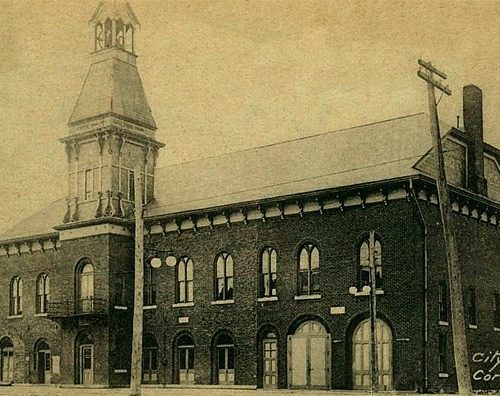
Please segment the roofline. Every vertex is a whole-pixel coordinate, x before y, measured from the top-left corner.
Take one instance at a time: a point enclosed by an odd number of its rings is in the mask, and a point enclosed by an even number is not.
[[[147,207],[145,211],[144,221],[147,222],[166,218],[185,217],[201,213],[219,212],[226,209],[244,206],[257,206],[263,204],[276,203],[281,201],[292,200],[299,201],[305,198],[321,195],[326,195],[338,193],[346,193],[351,190],[363,188],[369,189],[381,184],[394,184],[408,181],[418,175],[416,174],[412,175],[408,175],[395,178],[378,180],[377,181],[340,186],[338,187],[323,189],[310,191],[294,194],[282,195],[274,197],[260,199],[247,201],[241,201],[225,205],[211,206],[198,209],[162,214],[147,217]]]
[[[17,243],[32,240],[47,239],[56,238],[60,237],[58,232],[49,232],[51,233],[33,234],[29,234],[25,236],[21,236],[13,238],[7,239],[0,239],[0,245],[3,245]]]

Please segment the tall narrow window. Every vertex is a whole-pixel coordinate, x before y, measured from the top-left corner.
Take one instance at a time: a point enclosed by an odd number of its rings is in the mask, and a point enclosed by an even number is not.
[[[380,241],[375,238],[371,243],[369,238],[362,242],[359,251],[359,259],[358,282],[360,288],[364,286],[371,286],[371,271],[370,264],[372,257],[375,268],[375,278],[376,288],[382,288],[382,247]]]
[[[499,293],[495,293],[494,296],[494,327],[496,328],[500,328],[500,295]]]
[[[49,278],[47,274],[43,273],[38,276],[36,288],[36,313],[46,313],[48,304],[49,296]]]
[[[176,299],[178,303],[189,302],[193,302],[193,261],[187,257],[183,257],[179,259],[177,267],[177,299]]]
[[[16,276],[12,279],[11,283],[10,296],[10,315],[22,315],[22,279]]]
[[[261,256],[260,275],[260,297],[271,297],[277,295],[276,285],[277,281],[277,254],[274,248],[267,247],[263,249]]]
[[[319,250],[313,243],[309,243],[304,245],[303,245],[299,251],[298,275],[299,283],[298,291],[300,295],[307,295],[316,294],[320,292],[319,275]]]
[[[78,266],[77,281],[78,288],[77,295],[76,308],[77,312],[81,313],[92,312],[94,309],[94,267],[88,259],[84,259]]]
[[[128,174],[128,187],[127,196],[129,200],[134,201],[135,199],[135,180],[134,171],[130,170]]]
[[[448,322],[448,290],[447,285],[445,281],[440,281],[439,284],[438,307],[439,311],[438,313],[439,317],[439,321],[444,322]]]
[[[153,269],[150,264],[145,265],[144,282],[144,305],[149,306],[156,305],[156,287],[154,282],[154,278]]]
[[[438,367],[439,373],[447,373],[447,338],[445,333],[440,333],[438,337]]]
[[[88,169],[86,170],[85,171],[85,177],[84,184],[85,184],[84,188],[85,194],[84,199],[89,201],[92,197],[93,191],[93,171],[92,169]]]
[[[234,287],[234,263],[232,258],[229,253],[224,252],[219,254],[216,259],[216,294],[215,296],[216,300],[229,300],[233,299],[234,295],[233,289]]]
[[[470,326],[476,326],[477,324],[476,309],[476,298],[475,289],[471,287],[469,287],[468,292],[468,322]]]

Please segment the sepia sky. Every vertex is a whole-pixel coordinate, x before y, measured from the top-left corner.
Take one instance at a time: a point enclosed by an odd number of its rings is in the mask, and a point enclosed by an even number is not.
[[[446,72],[453,95],[442,99],[439,108],[441,118],[454,126],[461,111],[462,86],[473,82],[484,90],[485,140],[500,147],[500,1],[385,1],[213,0],[209,1],[131,0],[131,5],[142,25],[137,37],[138,68],[158,127],[157,138],[167,144],[160,156],[158,167],[181,162],[428,110],[425,83],[416,76],[418,58],[429,60]],[[89,20],[99,1],[91,0],[0,0],[0,233],[51,201],[65,196],[67,163],[64,148],[58,139],[67,134],[67,122],[90,64],[89,54],[93,47]]]

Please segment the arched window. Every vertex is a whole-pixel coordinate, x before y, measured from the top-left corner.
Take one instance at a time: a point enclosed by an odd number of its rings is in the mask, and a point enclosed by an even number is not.
[[[276,285],[277,281],[277,254],[275,248],[267,247],[262,250],[261,256],[260,269],[260,297],[271,297],[277,295]]]
[[[49,278],[47,274],[43,273],[38,276],[37,280],[36,291],[36,313],[46,313],[48,305],[50,287],[49,282]]]
[[[216,291],[215,300],[229,300],[233,299],[234,295],[233,289],[234,285],[234,263],[232,258],[230,254],[226,252],[219,254],[216,259]]]
[[[195,373],[194,368],[194,343],[192,339],[189,335],[186,334],[179,337],[176,347],[177,349],[177,365],[178,369],[177,378],[179,384],[195,384],[194,377]]]
[[[157,382],[158,378],[158,345],[156,340],[154,336],[150,334],[146,334],[144,337],[143,346],[143,360],[142,381],[145,383]]]
[[[14,363],[13,359],[14,353],[14,348],[11,338],[5,337],[0,340],[0,381],[5,382],[12,382],[14,374]]]
[[[217,337],[216,344],[216,362],[217,376],[218,384],[223,385],[234,385],[235,381],[235,353],[234,342],[231,336],[224,334],[222,334]]]
[[[367,285],[370,286],[372,281],[371,276],[371,269],[370,267],[371,257],[373,257],[373,264],[375,268],[375,276],[376,288],[382,288],[382,249],[380,241],[374,238],[366,238],[361,244],[359,250],[359,263],[358,280],[359,288]]]
[[[17,276],[12,279],[11,283],[10,292],[10,315],[22,315],[22,297],[23,293],[22,288],[22,279]]]
[[[191,302],[193,301],[193,275],[194,265],[192,260],[188,257],[180,257],[177,267],[177,288],[176,299],[178,303]]]
[[[298,291],[300,295],[307,295],[316,294],[320,292],[319,275],[319,250],[313,243],[304,244],[299,251],[298,270],[299,283]]]
[[[94,307],[94,267],[88,259],[83,259],[77,267],[77,288],[76,309],[78,313],[92,312]]]

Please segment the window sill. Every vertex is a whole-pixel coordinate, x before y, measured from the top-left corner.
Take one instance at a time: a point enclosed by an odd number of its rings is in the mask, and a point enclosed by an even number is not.
[[[229,299],[231,300],[219,300],[213,301],[212,300],[211,305],[220,305],[233,304],[235,300],[233,299]]]
[[[370,294],[372,293],[368,292],[359,291],[354,294],[355,297],[366,297],[372,295]],[[377,295],[384,295],[384,290],[378,289],[380,290],[376,290],[375,293]]]
[[[126,373],[129,371],[126,369],[114,369],[114,373]]]
[[[276,296],[268,296],[264,297],[259,297],[257,300],[257,302],[267,302],[278,301],[278,297]]]
[[[439,378],[448,378],[449,376],[449,374],[447,373],[440,373],[438,374]]]
[[[443,326],[447,326],[450,324],[446,321],[439,321],[439,325]]]
[[[45,312],[43,313],[36,313],[35,312],[34,317],[47,317],[48,315],[49,314]]]
[[[302,295],[294,296],[294,300],[298,301],[303,300],[314,300],[321,299],[321,294],[312,294],[310,295]]]
[[[187,307],[192,307],[194,306],[194,302],[185,302],[181,303],[175,303],[171,306],[174,308]]]
[[[119,305],[115,305],[114,308],[116,310],[128,310],[128,307],[126,306]]]
[[[470,324],[467,326],[471,329],[476,329],[479,327],[476,325]]]
[[[157,309],[157,305],[145,305],[144,307],[143,305],[143,310],[150,310]]]
[[[7,316],[7,319],[18,319],[23,317],[23,315],[22,314],[19,314],[15,315],[11,315]]]
[[[492,329],[496,332],[500,332],[500,328],[499,327],[495,327]]]

